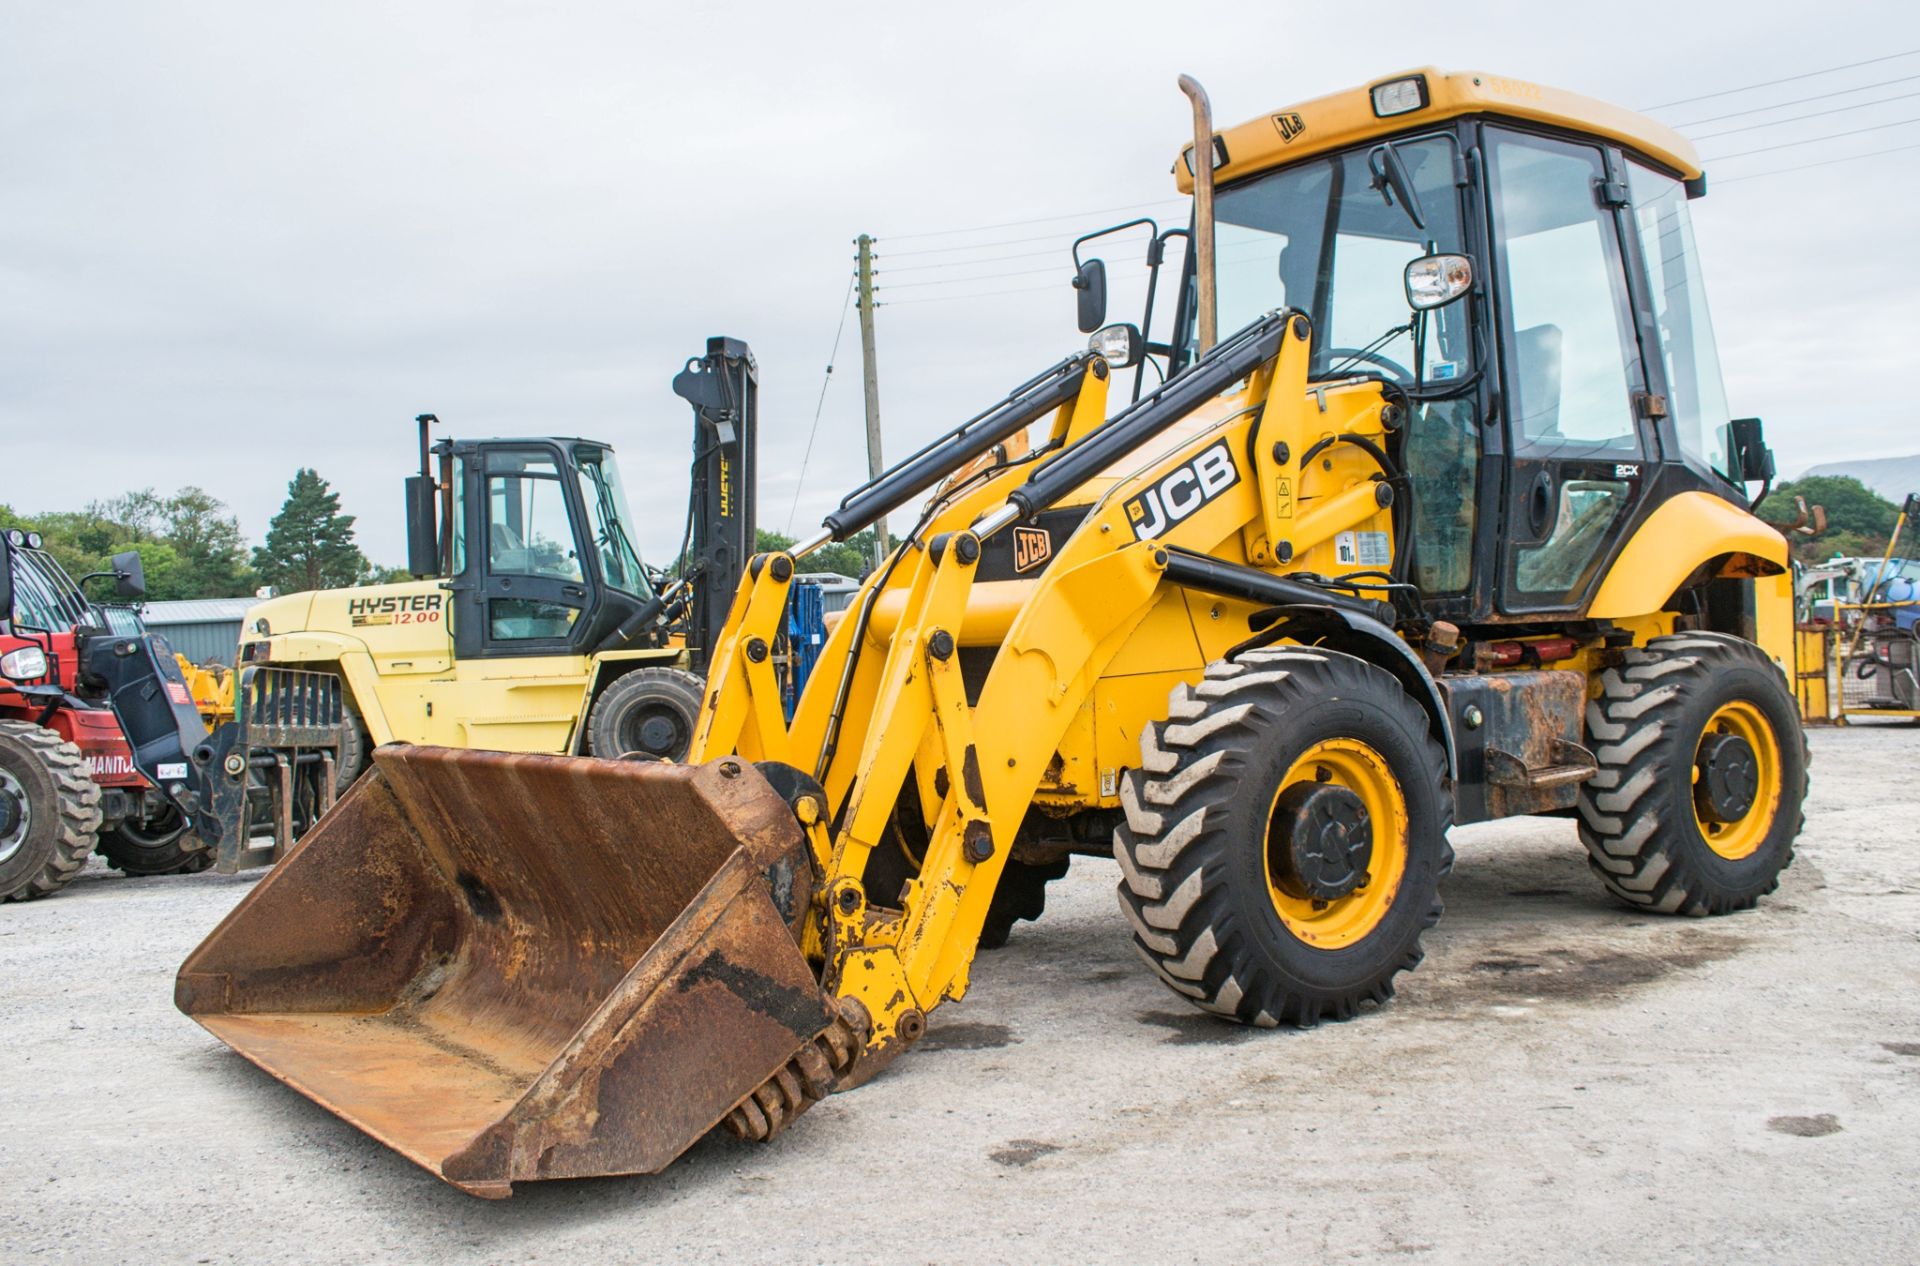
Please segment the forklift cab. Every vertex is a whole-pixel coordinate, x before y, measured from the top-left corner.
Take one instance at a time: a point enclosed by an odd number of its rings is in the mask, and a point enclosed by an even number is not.
[[[591,440],[557,438],[443,441],[431,446],[441,472],[439,480],[409,479],[410,569],[417,575],[441,575],[450,594],[448,619],[456,659],[587,654],[656,596],[630,535],[630,518],[612,449]]]

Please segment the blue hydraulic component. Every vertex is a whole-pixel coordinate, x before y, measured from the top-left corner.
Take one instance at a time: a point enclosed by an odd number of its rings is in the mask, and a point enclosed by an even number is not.
[[[790,722],[799,697],[821,654],[826,638],[823,591],[819,583],[798,580],[790,588],[785,627],[789,661],[782,692],[784,713]]]

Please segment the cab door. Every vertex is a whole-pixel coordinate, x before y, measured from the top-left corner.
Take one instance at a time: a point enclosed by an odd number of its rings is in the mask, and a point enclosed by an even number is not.
[[[516,443],[460,445],[457,519],[463,527],[455,548],[453,636],[455,655],[452,675],[429,686],[424,701],[442,743],[509,751],[566,751],[584,699],[590,663],[582,645],[589,630],[593,595],[580,508],[570,465],[550,443]]]
[[[1501,372],[1500,394],[1508,453],[1501,526],[1483,515],[1483,531],[1496,534],[1483,554],[1498,566],[1497,607],[1507,614],[1575,611],[1589,599],[1605,562],[1645,492],[1659,456],[1654,430],[1641,415],[1648,398],[1645,369],[1629,292],[1618,208],[1626,203],[1624,173],[1610,174],[1608,154],[1598,146],[1489,126],[1484,131]]]
[[[454,587],[458,596],[455,638],[458,659],[573,654],[591,592],[583,559],[585,552],[569,479],[558,455],[549,446],[488,446],[466,456],[465,493],[468,543]]]

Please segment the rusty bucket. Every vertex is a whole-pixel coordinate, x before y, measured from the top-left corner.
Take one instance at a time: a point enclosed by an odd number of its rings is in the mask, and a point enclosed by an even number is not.
[[[375,751],[373,768],[185,961],[176,980],[176,1006],[256,1065],[458,1187],[477,1196],[506,1197],[517,1180],[659,1171],[731,1112],[765,1126],[770,1088],[793,1091],[796,1055],[813,1091],[824,1094],[820,1054],[837,1019],[795,939],[812,887],[806,840],[787,804],[752,765],[732,758],[692,767],[415,747]]]

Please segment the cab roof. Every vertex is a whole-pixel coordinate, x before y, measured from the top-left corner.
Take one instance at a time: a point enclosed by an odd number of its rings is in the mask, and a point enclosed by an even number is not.
[[[1450,73],[1427,67],[1385,76],[1366,85],[1277,110],[1216,133],[1216,147],[1224,145],[1227,162],[1215,168],[1215,180],[1220,183],[1422,125],[1475,114],[1494,115],[1570,129],[1617,143],[1690,181],[1704,174],[1692,143],[1676,131],[1635,112],[1594,99],[1523,80],[1477,72]],[[1426,105],[1383,118],[1374,113],[1372,91],[1376,86],[1417,78],[1424,80]],[[1173,166],[1176,184],[1181,193],[1192,193],[1191,142],[1182,149]]]

